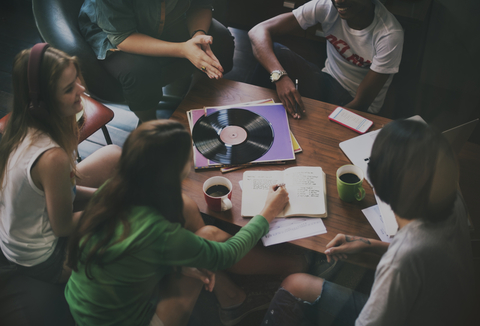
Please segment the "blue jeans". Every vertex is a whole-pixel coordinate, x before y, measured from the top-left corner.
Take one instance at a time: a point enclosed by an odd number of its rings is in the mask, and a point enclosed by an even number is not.
[[[114,77],[120,82],[126,102],[129,106],[130,110],[134,111],[153,110],[163,98],[162,88],[178,79],[188,78],[196,68],[186,58],[168,57],[155,57],[129,53],[121,51],[117,51],[109,54],[105,60],[99,60],[100,64]],[[232,69],[233,65],[234,43],[233,37],[228,29],[213,18],[209,29],[209,33],[213,38],[212,51],[220,62],[226,73]],[[170,42],[184,42],[190,39],[189,31],[185,20],[180,19],[174,25],[170,27],[162,33],[162,40]]]
[[[312,303],[307,302],[295,297],[285,289],[281,288],[277,291],[269,307],[261,325],[289,326],[300,325],[300,326],[325,325],[343,326],[354,325],[356,320],[368,299],[367,295],[352,290],[328,281],[324,281],[321,295]]]
[[[343,106],[354,100],[348,91],[341,86],[341,84],[330,75],[321,71],[320,67],[308,61],[285,46],[278,43],[274,43],[273,48],[275,54],[280,63],[292,80],[298,79],[298,90],[302,96],[341,106]],[[275,88],[269,79],[269,73],[260,65],[258,65],[251,80],[252,83],[263,87],[271,88]]]
[[[5,277],[18,274],[27,276],[48,283],[57,283],[61,276],[66,256],[68,241],[68,237],[60,237],[57,242],[55,249],[47,260],[31,267],[27,267],[8,261],[0,249],[0,277]]]

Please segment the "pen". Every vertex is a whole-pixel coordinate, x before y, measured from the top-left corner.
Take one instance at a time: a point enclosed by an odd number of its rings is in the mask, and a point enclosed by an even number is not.
[[[298,114],[298,104],[299,103],[295,102],[295,113]],[[295,87],[298,92],[298,79],[296,79],[295,82]]]
[[[278,188],[286,186],[285,185],[285,183],[279,183],[281,184],[277,184],[275,190],[275,192]]]

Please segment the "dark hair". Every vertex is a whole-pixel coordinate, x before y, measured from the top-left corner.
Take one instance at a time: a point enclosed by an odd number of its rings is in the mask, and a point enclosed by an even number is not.
[[[79,261],[85,264],[85,270],[87,277],[91,278],[89,265],[94,262],[101,265],[103,255],[108,248],[113,245],[112,241],[117,227],[120,223],[124,225],[124,231],[118,242],[123,240],[128,236],[130,229],[128,218],[130,210],[133,206],[146,206],[154,208],[169,221],[184,224],[184,219],[182,214],[183,202],[181,190],[182,172],[189,159],[192,146],[190,134],[180,123],[168,120],[157,120],[141,124],[138,128],[131,133],[124,144],[118,169],[112,179],[102,187],[98,194],[94,197],[80,219],[74,234],[70,237],[68,263],[73,270],[77,271],[77,265]],[[89,241],[93,236],[100,241],[91,245],[89,251],[82,255]]]
[[[456,157],[450,145],[443,135],[427,125],[421,122],[410,120],[396,120],[388,124],[379,132],[373,146],[368,168],[369,176],[376,193],[380,199],[389,204],[394,212],[399,216],[406,219],[414,219],[421,218],[432,221],[437,221],[445,219],[451,214],[456,196],[456,191],[458,183],[458,166]]]

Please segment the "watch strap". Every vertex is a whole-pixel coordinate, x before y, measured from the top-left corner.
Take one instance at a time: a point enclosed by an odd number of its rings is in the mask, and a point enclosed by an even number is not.
[[[272,83],[273,83],[281,79],[282,76],[288,75],[286,71],[284,70],[273,70],[270,74],[270,79]],[[274,78],[275,73],[276,74],[279,76],[276,78]]]

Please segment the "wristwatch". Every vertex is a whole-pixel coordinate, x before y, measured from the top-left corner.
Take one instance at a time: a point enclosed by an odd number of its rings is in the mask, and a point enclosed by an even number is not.
[[[282,76],[287,75],[288,75],[286,71],[284,70],[275,70],[271,72],[270,77],[271,82],[274,83],[278,81]]]

